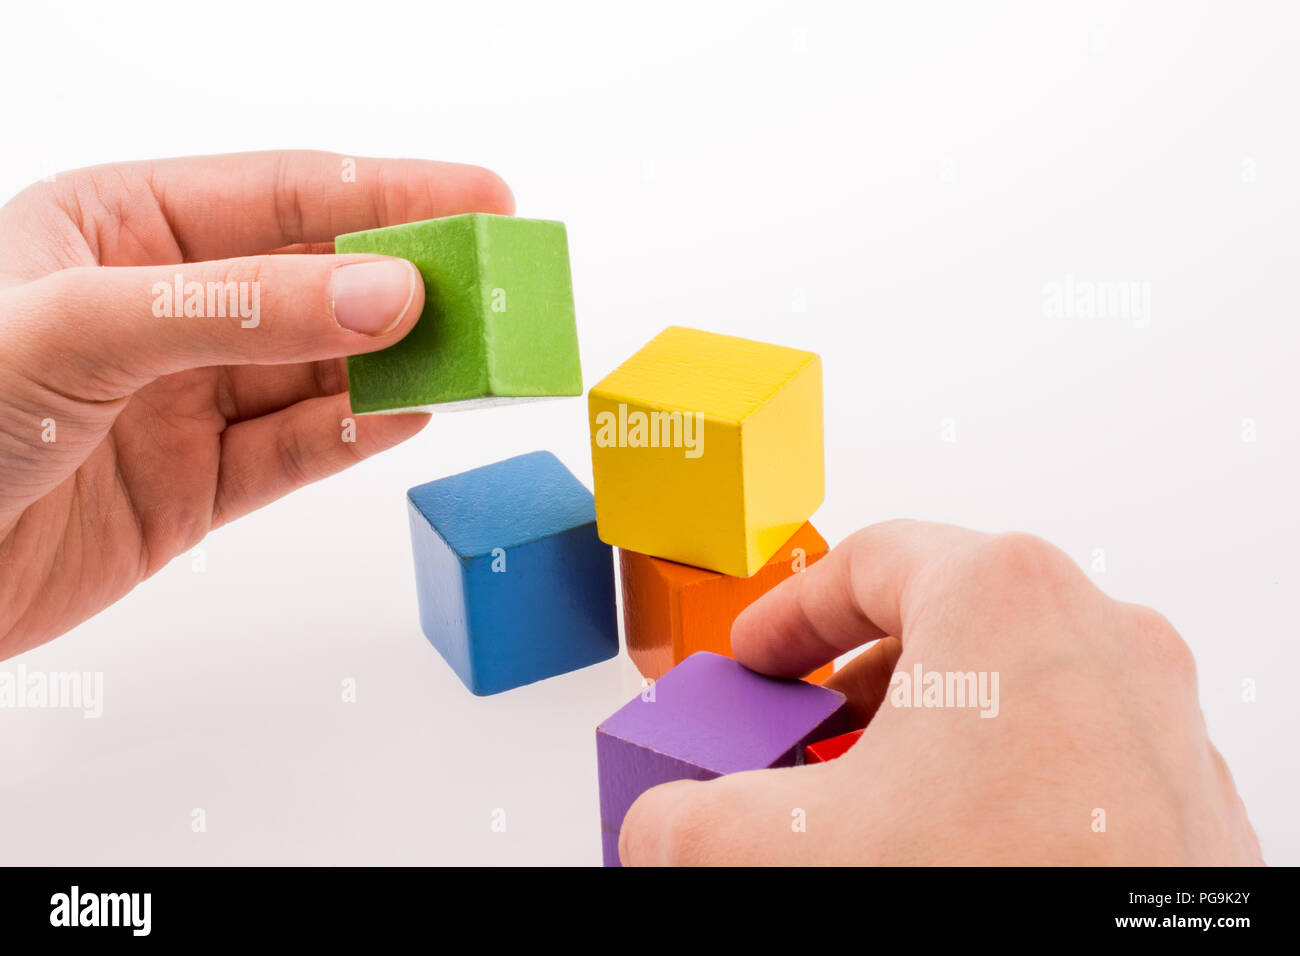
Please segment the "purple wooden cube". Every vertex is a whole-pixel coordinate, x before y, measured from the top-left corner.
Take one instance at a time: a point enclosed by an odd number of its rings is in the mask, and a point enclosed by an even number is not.
[[[617,711],[596,729],[603,858],[606,866],[619,866],[618,839],[623,819],[636,797],[651,787],[677,779],[707,780],[732,772],[803,764],[804,745],[849,731],[846,699],[840,692],[795,680],[781,680],[759,675],[727,657],[709,652],[695,652],[669,671],[647,691]]]

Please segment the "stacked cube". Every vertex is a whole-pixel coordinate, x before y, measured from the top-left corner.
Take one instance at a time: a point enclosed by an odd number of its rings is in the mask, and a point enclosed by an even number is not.
[[[754,674],[730,659],[730,629],[739,612],[764,592],[823,556],[828,546],[807,520],[824,499],[821,364],[813,353],[673,326],[665,330],[591,390],[589,400],[597,526],[601,540],[619,547],[627,651],[645,676],[657,680],[652,694],[635,699],[597,728],[603,858],[606,865],[618,866],[618,837],[625,814],[641,791],[675,779],[708,779],[725,773],[803,763],[806,745],[849,729],[842,694],[796,681],[780,681]],[[829,665],[811,676],[819,681],[830,673]]]
[[[665,330],[590,391],[589,408],[598,531],[602,540],[619,547],[628,651],[644,675],[655,679],[696,650],[730,654],[730,626],[740,611],[766,590],[825,555],[826,543],[807,521],[824,497],[821,362],[813,353],[674,326]]]

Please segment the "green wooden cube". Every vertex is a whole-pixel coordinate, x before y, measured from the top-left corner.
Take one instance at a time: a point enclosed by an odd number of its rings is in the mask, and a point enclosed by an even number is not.
[[[335,239],[337,253],[376,253],[409,259],[418,267],[425,285],[425,307],[415,327],[402,341],[382,351],[347,358],[351,407],[355,413],[395,411],[436,406],[440,409],[489,405],[537,397],[582,395],[582,387],[566,232],[564,223],[484,214],[467,214],[346,234]]]

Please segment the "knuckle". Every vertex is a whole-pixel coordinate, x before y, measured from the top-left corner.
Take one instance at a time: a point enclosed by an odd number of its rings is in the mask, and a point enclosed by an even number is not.
[[[84,305],[81,300],[88,285],[87,280],[97,271],[95,267],[83,266],[76,266],[55,271],[35,281],[27,287],[38,301],[42,311],[62,315],[80,311]]]
[[[303,440],[298,430],[286,427],[279,430],[275,446],[278,460],[282,472],[296,487],[307,484],[319,477],[318,469],[306,444]]]
[[[923,523],[911,518],[895,518],[870,525],[859,529],[848,536],[842,546],[848,548],[859,548],[867,546],[883,537],[894,539],[904,539]]]
[[[118,358],[87,347],[86,319],[103,311],[103,302],[96,297],[96,286],[91,280],[97,270],[91,267],[72,267],[54,272],[8,291],[0,301],[0,319],[5,335],[3,353],[11,370],[20,378],[66,396],[76,395],[95,400],[118,397],[120,383],[128,378]]]
[[[313,367],[314,380],[319,394],[327,396],[347,391],[348,385],[345,360],[341,359],[327,359],[315,363]]]
[[[1173,641],[1182,642],[1173,626],[1163,614],[1145,605],[1129,605],[1128,612],[1132,623],[1144,637],[1153,642],[1162,643]]]
[[[273,310],[262,308],[262,289],[271,267],[266,256],[254,256],[226,260],[218,265],[208,277],[208,281],[217,285],[215,301],[219,303],[214,321],[218,324],[210,326],[234,355],[249,363],[266,356],[266,340],[274,324]],[[254,313],[249,309],[255,305],[255,325],[244,326],[245,316],[252,318]],[[246,334],[249,328],[260,330],[261,334]]]
[[[907,543],[916,536],[919,530],[925,527],[927,523],[908,518],[896,518],[872,524],[855,531],[832,549],[849,556],[851,562],[861,561],[865,565],[874,564],[881,550],[890,547],[906,547]],[[854,573],[851,579],[860,580]]]
[[[45,179],[32,183],[23,188],[4,205],[4,212],[19,218],[37,215],[51,208],[58,209],[66,208],[76,192],[70,188],[69,181],[76,178],[80,174],[56,173],[52,171]]]
[[[294,154],[290,152],[282,152],[277,156],[275,176],[276,183],[275,196],[275,213],[281,237],[286,245],[293,245],[302,241],[305,234],[304,221],[304,209],[299,184],[292,174]]]
[[[264,257],[255,256],[236,258],[227,260],[219,266],[215,279],[223,284],[233,283],[237,285],[243,283],[260,284],[264,276],[267,263]]]
[[[1027,533],[1015,532],[994,536],[976,545],[970,557],[978,568],[1003,584],[1013,584],[1055,582],[1073,579],[1080,575],[1078,568],[1066,554],[1043,539]]]
[[[1189,646],[1166,617],[1154,609],[1140,605],[1129,605],[1126,610],[1130,626],[1145,653],[1152,658],[1161,671],[1184,679],[1195,680],[1196,673],[1195,658]]]

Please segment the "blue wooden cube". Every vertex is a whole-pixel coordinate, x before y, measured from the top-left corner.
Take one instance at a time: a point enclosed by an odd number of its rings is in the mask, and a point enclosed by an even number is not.
[[[421,622],[424,633],[475,695],[493,694],[609,659],[618,652],[612,548],[598,540],[593,495],[549,452],[537,451],[418,486],[407,492]]]

